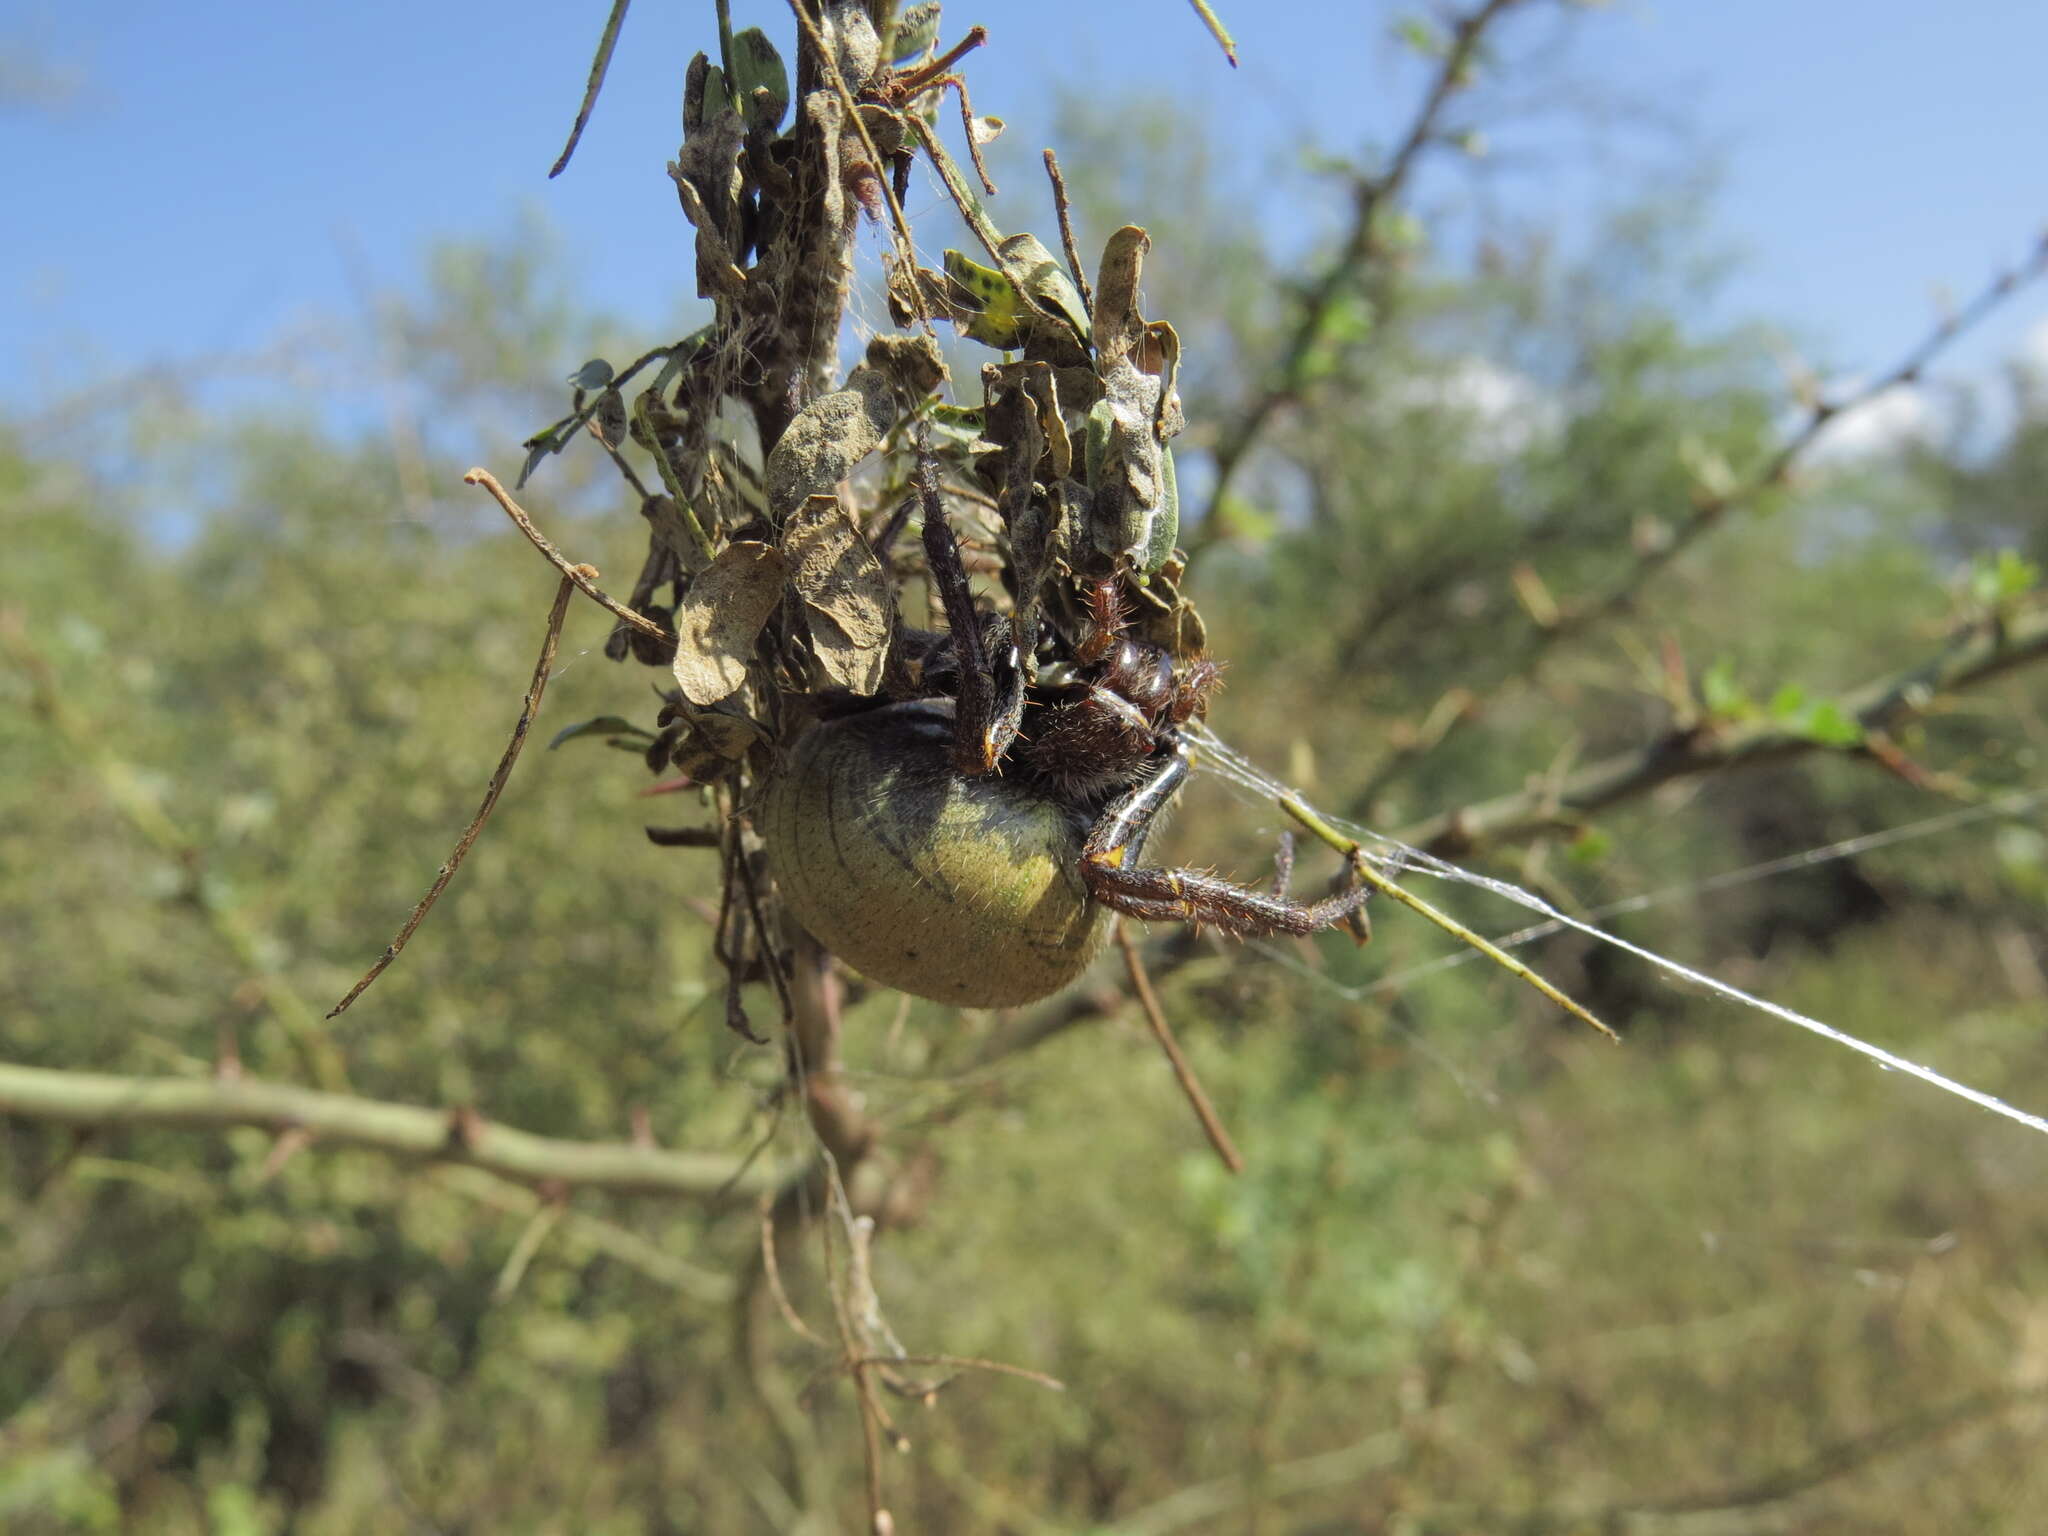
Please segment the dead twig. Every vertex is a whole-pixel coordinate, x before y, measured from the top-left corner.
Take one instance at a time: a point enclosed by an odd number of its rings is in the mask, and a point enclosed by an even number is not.
[[[673,632],[620,603],[595,585],[596,567],[572,563],[544,536],[493,475],[480,467],[471,469],[464,477],[465,483],[482,486],[492,496],[525,536],[575,587],[630,627],[670,645],[676,643]]]
[[[1140,954],[1124,923],[1118,922],[1116,936],[1134,992],[1154,1036],[1167,1059],[1177,1083],[1221,1162],[1232,1174],[1243,1173],[1245,1164],[1176,1040],[1153,989]]]
[[[347,1010],[397,957],[453,877],[494,808],[523,747],[550,676],[569,601],[576,586],[566,571],[550,611],[544,640],[519,717],[479,807],[432,884],[371,968],[325,1016],[331,1020]],[[493,480],[491,488],[503,495]]]

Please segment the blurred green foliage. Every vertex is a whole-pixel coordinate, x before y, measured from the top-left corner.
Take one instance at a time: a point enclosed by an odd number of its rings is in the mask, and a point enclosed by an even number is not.
[[[1172,975],[1166,1002],[1251,1166],[1238,1180],[1216,1167],[1129,1009],[977,1070],[1001,1021],[868,995],[847,1024],[869,1106],[936,1182],[921,1222],[878,1243],[876,1287],[906,1346],[1049,1371],[1066,1392],[970,1372],[925,1409],[900,1403],[889,1499],[900,1531],[2029,1531],[2048,1498],[2038,1443],[2048,1378],[2048,1147],[2014,1127],[1571,940],[1531,958],[1631,1037],[1614,1051],[1479,964],[1374,991],[1444,949],[1437,933],[1390,914],[1374,943],[1207,949]],[[204,526],[173,544],[152,525],[162,487],[119,495],[20,436],[0,445],[0,603],[56,677],[74,738],[34,713],[26,673],[0,671],[0,1015],[10,1062],[142,1074],[206,1074],[229,1042],[252,1075],[303,1078],[285,1020],[338,997],[409,908],[476,802],[525,688],[553,579],[525,545],[447,498],[481,443],[501,470],[606,328],[568,303],[535,241],[439,256],[426,298],[384,316],[385,366],[433,399],[430,429],[402,443],[300,414],[186,418],[178,446]],[[475,1174],[313,1149],[282,1161],[262,1134],[70,1133],[14,1119],[0,1133],[0,1521],[15,1532],[710,1531],[855,1528],[862,1458],[846,1379],[764,1301],[752,1208],[579,1196],[509,1286],[538,1199]],[[1317,339],[1314,389],[1259,456],[1195,585],[1230,684],[1212,719],[1225,737],[1332,808],[1390,827],[1646,739],[1670,721],[1662,647],[1673,647],[1712,710],[1797,713],[1827,742],[1829,698],[1923,657],[1955,612],[2022,598],[2047,552],[2037,511],[2048,397],[2019,380],[1995,448],[1936,443],[1823,475],[1730,524],[1656,584],[1630,617],[1548,658],[1535,686],[1510,685],[1536,635],[1508,573],[1526,561],[1554,593],[1599,591],[1711,475],[1748,473],[1771,451],[1781,407],[1757,333],[1703,334],[1663,287],[1675,223],[1647,209],[1619,222],[1596,272],[1527,246],[1470,272],[1418,256],[1396,306],[1364,297]],[[403,960],[328,1036],[356,1094],[481,1112],[547,1134],[617,1140],[640,1110],[662,1144],[745,1153],[766,1133],[802,1144],[774,1096],[781,1063],[724,1030],[704,908],[717,886],[703,855],[648,846],[638,827],[692,820],[629,756],[581,739],[527,754],[475,855]],[[2036,1108],[2048,1099],[2048,855],[2036,814],[1709,891],[1703,878],[1940,812],[1947,803],[1860,763],[1820,753],[1658,794],[1488,866],[1578,907],[1669,888],[1676,898],[1613,921],[1624,935]],[[1152,304],[1189,337],[1189,420],[1226,416],[1278,343],[1280,263],[1187,166],[1188,124],[1068,126],[1083,212],[1104,229],[1172,184],[1189,194],[1153,226]],[[2048,689],[2022,673],[1900,744],[1986,792],[2041,783]],[[540,728],[651,711],[645,676],[604,662],[602,616],[576,608]],[[1270,849],[1275,817],[1206,781],[1188,794],[1171,852],[1250,875]],[[615,574],[635,568],[638,521],[610,509],[550,520],[563,547]],[[536,507],[593,505],[591,455],[572,450],[537,479]],[[1494,701],[1480,722],[1408,751],[1433,707],[1461,687]],[[794,1307],[831,1332],[814,1242],[784,1274]],[[1515,914],[1459,903],[1494,932]]]

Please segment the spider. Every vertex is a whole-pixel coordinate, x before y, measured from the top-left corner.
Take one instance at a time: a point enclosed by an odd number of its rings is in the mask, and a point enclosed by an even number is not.
[[[1116,576],[1087,584],[1085,626],[1026,682],[1025,658],[1004,617],[979,614],[928,463],[921,482],[927,567],[950,622],[950,641],[935,648],[924,669],[938,692],[838,714],[805,731],[764,796],[757,821],[779,889],[799,922],[825,947],[872,981],[958,1006],[1008,1006],[1046,997],[1077,978],[1095,958],[1113,912],[1149,921],[1206,924],[1237,938],[1311,933],[1346,920],[1370,893],[1360,885],[1308,903],[1286,896],[1287,857],[1270,894],[1194,869],[1151,867],[1140,862],[1147,835],[1187,781],[1191,760],[1181,729],[1202,716],[1221,669],[1209,660],[1176,665],[1167,650],[1129,636]]]

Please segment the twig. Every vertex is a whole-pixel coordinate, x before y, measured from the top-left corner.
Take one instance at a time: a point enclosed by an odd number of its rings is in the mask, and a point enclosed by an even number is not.
[[[1256,1497],[1281,1498],[1368,1480],[1372,1474],[1397,1465],[1410,1448],[1407,1435],[1391,1429],[1374,1434],[1352,1445],[1296,1460],[1278,1463],[1265,1469],[1256,1489],[1243,1475],[1233,1475],[1184,1487],[1158,1502],[1117,1520],[1109,1529],[1117,1536],[1165,1536],[1200,1525],[1248,1505]]]
[[[1403,139],[1383,173],[1355,182],[1351,224],[1335,258],[1303,294],[1299,317],[1274,374],[1274,382],[1261,391],[1235,423],[1221,431],[1214,454],[1215,473],[1205,512],[1184,541],[1191,558],[1222,535],[1219,515],[1233,479],[1272,417],[1301,393],[1304,372],[1337,302],[1379,251],[1376,225],[1380,211],[1398,196],[1424,149],[1435,140],[1442,109],[1468,82],[1482,37],[1499,16],[1522,0],[1487,0],[1454,23],[1440,66]]]
[[[584,423],[584,427],[606,452],[644,505],[650,498],[650,493],[630,463],[606,437],[594,418]]]
[[[1642,586],[1727,516],[1787,480],[1792,469],[1832,422],[1863,409],[1893,389],[1916,381],[1932,361],[2029,283],[2048,275],[2048,235],[2044,235],[2025,259],[1995,276],[1971,301],[1943,318],[1888,372],[1837,401],[1816,398],[1800,426],[1748,481],[1726,493],[1701,495],[1689,516],[1663,539],[1638,553],[1630,570],[1608,592],[1588,605],[1567,608],[1554,623],[1541,628],[1517,672],[1524,675],[1532,669],[1536,655],[1553,643],[1632,606]]]
[[[844,1190],[835,1156],[825,1147],[824,1161],[832,1212],[839,1220],[819,1222],[826,1280],[840,1337],[841,1359],[853,1381],[863,1440],[864,1483],[870,1531],[880,1536],[893,1532],[893,1520],[883,1502],[881,1435],[887,1416],[870,1379],[865,1337],[856,1324],[850,1294],[855,1279],[851,1273],[843,1277],[836,1262],[833,1235],[836,1226],[843,1228],[848,1246],[849,1270],[860,1263],[859,1229]]]
[[[245,1078],[233,1081],[118,1076],[0,1064],[0,1113],[83,1128],[152,1126],[215,1131],[249,1125],[279,1134],[296,1129],[313,1136],[315,1147],[358,1146],[410,1158],[474,1166],[521,1185],[550,1185],[669,1196],[710,1197],[727,1185],[735,1161],[728,1156],[545,1137],[496,1124],[475,1114],[379,1101]],[[790,1175],[787,1169],[767,1169],[742,1184],[742,1194],[777,1186]]]
[[[976,1357],[963,1357],[945,1354],[925,1355],[909,1355],[869,1356],[855,1363],[866,1367],[885,1368],[895,1366],[933,1366],[961,1370],[981,1370],[1015,1377],[1054,1391],[1065,1392],[1065,1384],[1052,1376],[1013,1364]]]
[[[1081,295],[1084,309],[1093,316],[1093,296],[1079,253],[1071,221],[1071,206],[1065,183],[1054,150],[1048,147],[1043,152],[1043,158],[1052,187],[1057,221],[1059,226],[1064,253],[1072,276]]]
[[[498,503],[524,535],[578,590],[634,629],[672,645],[676,638],[671,631],[620,603],[595,585],[595,567],[571,563],[536,527],[527,513],[517,505],[495,477],[482,468],[472,468],[464,477],[465,483],[482,486]]]
[[[336,1092],[349,1087],[345,1060],[313,1008],[267,955],[279,947],[224,892],[224,887],[204,877],[204,846],[173,819],[133,765],[116,756],[106,744],[114,733],[99,730],[72,710],[47,659],[32,645],[20,611],[0,609],[0,648],[27,674],[31,704],[71,750],[91,767],[112,805],[139,835],[187,874],[191,901],[211,932],[250,976],[270,1017],[274,1019],[311,1081]],[[235,1043],[230,1035],[221,1056],[222,1071],[240,1068]]]
[[[1336,831],[1300,797],[1289,792],[1276,798],[1279,808],[1316,837],[1344,855],[1357,876],[1376,891],[1409,908],[1481,953],[1550,1001],[1614,1041],[1620,1039],[1614,1030],[1538,973],[1456,919],[1408,891],[1380,872],[1359,842]]]
[[[1624,1531],[1645,1536],[1716,1536],[1814,1528],[1819,1512],[1803,1502],[1814,1492],[1884,1461],[1902,1457],[2022,1408],[2038,1408],[2045,1393],[2039,1386],[1983,1393],[1917,1414],[1821,1448],[1806,1461],[1742,1485],[1675,1500],[1607,1505],[1567,1505],[1514,1509],[1467,1505],[1407,1510],[1403,1515],[1417,1532],[1463,1532],[1479,1529],[1525,1532]]]
[[[1558,605],[1530,566],[1519,567],[1512,579],[1535,630],[1518,648],[1515,665],[1485,698],[1471,699],[1459,724],[1470,724],[1509,695],[1512,684],[1528,682],[1553,646],[1631,608],[1652,579],[1694,543],[1772,489],[1786,483],[1811,446],[1831,423],[1859,412],[1893,389],[1918,380],[1927,366],[1964,333],[1979,324],[2027,284],[2048,275],[2048,236],[2044,236],[2027,258],[1996,275],[1971,301],[1941,320],[1911,348],[1890,371],[1837,401],[1815,400],[1802,423],[1749,479],[1729,489],[1698,496],[1689,515],[1658,544],[1638,551],[1629,571],[1604,594],[1586,603]],[[1385,761],[1352,802],[1364,809],[1397,773],[1411,771],[1441,744],[1442,738]],[[1525,836],[1545,828],[1527,826],[1513,834]],[[1436,851],[1471,846],[1452,842]]]
[[[578,144],[592,112],[606,75],[615,45],[631,0],[614,0],[588,75],[586,90],[564,149],[549,171],[549,180],[557,177],[566,167]]]
[[[731,1275],[682,1261],[659,1244],[626,1227],[566,1205],[561,1219],[566,1242],[578,1243],[702,1304],[719,1305],[731,1303],[737,1289]],[[443,1165],[435,1171],[434,1182],[447,1190],[505,1213],[529,1216],[558,1191],[559,1181],[551,1178],[533,1185],[508,1183],[500,1176],[473,1166]],[[715,1203],[724,1197],[722,1189],[707,1197]]]
[[[829,1347],[826,1341],[813,1330],[795,1310],[787,1295],[780,1276],[779,1262],[776,1256],[773,1215],[775,1198],[772,1192],[764,1192],[760,1204],[760,1244],[763,1272],[772,1299],[791,1330],[805,1340],[821,1348]]]
[[[1245,1165],[1174,1036],[1149,979],[1143,960],[1124,923],[1118,922],[1116,936],[1134,992],[1151,1029],[1171,1067],[1178,1084],[1221,1162],[1233,1174],[1243,1173]]]
[[[1676,778],[1822,750],[1812,736],[1774,721],[1747,725],[1707,724],[1674,731],[1639,749],[1589,765],[1557,784],[1515,793],[1440,814],[1396,833],[1398,840],[1444,857],[1461,857],[1487,845],[1523,839],[1578,823],[1586,816]],[[1869,736],[1925,712],[1942,695],[1981,684],[2018,667],[2048,659],[2048,608],[1999,620],[1986,620],[1960,635],[1944,653],[1921,665],[1854,690],[1840,701],[1840,710]],[[1847,749],[1870,755],[1866,747]]]
[[[501,1270],[493,1290],[493,1301],[503,1303],[514,1294],[527,1269],[547,1237],[559,1222],[566,1207],[565,1191],[553,1191],[531,1215]]]
[[[387,947],[361,979],[325,1016],[330,1020],[344,1012],[396,958],[453,877],[491,813],[521,751],[546,688],[574,584],[565,573],[550,611],[544,642],[518,719],[479,808],[435,879]]]

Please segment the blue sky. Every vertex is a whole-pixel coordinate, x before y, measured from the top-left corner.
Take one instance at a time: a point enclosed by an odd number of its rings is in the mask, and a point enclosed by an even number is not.
[[[681,64],[711,33],[704,0],[639,0],[590,133],[563,179],[545,180],[575,106],[606,0],[530,5],[460,0],[269,6],[152,0],[0,0],[0,57],[32,58],[69,88],[51,105],[0,107],[9,214],[0,259],[0,409],[27,410],[98,378],[252,348],[308,315],[357,313],[360,282],[404,282],[435,238],[505,232],[523,207],[540,207],[566,240],[582,287],[598,302],[654,327],[687,281],[687,236],[660,164],[675,142]],[[1725,171],[1710,227],[1742,260],[1725,306],[1788,322],[1842,370],[1883,368],[1930,322],[1938,289],[1965,296],[2048,224],[2048,7],[2037,3],[1811,3],[1670,0],[1580,10],[1563,23],[1550,3],[1508,23],[1507,52],[1545,59],[1544,105],[1580,89],[1613,103],[1620,122],[1664,121]],[[1255,163],[1284,164],[1303,136],[1340,150],[1387,138],[1414,101],[1415,72],[1387,40],[1393,7],[1223,0],[1245,64],[1233,74],[1181,0],[990,0],[977,9],[955,0],[946,32],[982,18],[995,39],[971,67],[978,103],[1036,146],[1050,132],[1049,85],[1098,95],[1181,91],[1230,119]],[[1631,173],[1613,147],[1642,135],[1556,129],[1554,115],[1494,135],[1505,165],[1542,153],[1514,196],[1553,209],[1569,238],[1602,187]],[[2048,302],[2032,294],[1960,354],[1959,366],[1982,368],[2048,336]],[[737,18],[788,32],[782,5],[736,0]]]

